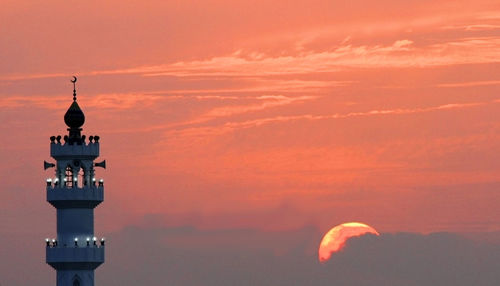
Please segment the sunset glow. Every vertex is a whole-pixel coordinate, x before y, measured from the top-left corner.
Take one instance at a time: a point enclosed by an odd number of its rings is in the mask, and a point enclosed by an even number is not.
[[[57,0],[57,5],[36,1],[27,6],[9,0],[0,10],[5,29],[1,42],[0,92],[1,132],[30,139],[10,144],[1,142],[2,157],[14,174],[4,182],[5,187],[15,186],[22,173],[12,154],[27,150],[42,161],[46,156],[40,142],[52,134],[38,131],[37,122],[46,130],[64,130],[61,120],[71,94],[71,75],[78,74],[80,102],[88,118],[83,133],[99,130],[102,138],[119,144],[106,152],[110,165],[119,162],[107,175],[114,202],[107,218],[100,222],[112,228],[122,226],[128,220],[138,221],[149,213],[164,215],[165,223],[177,225],[192,223],[204,227],[239,226],[274,228],[277,224],[297,227],[311,221],[322,227],[328,226],[327,217],[362,220],[374,217],[375,223],[385,230],[437,231],[444,230],[472,231],[500,227],[497,222],[487,226],[479,222],[497,217],[491,185],[498,185],[498,155],[500,127],[495,117],[500,107],[500,57],[500,8],[497,1],[421,1],[409,3],[390,0],[380,2],[352,1],[346,7],[340,1],[297,1],[291,6],[288,1],[209,1],[201,3],[158,1],[138,6],[134,1],[78,3],[79,14],[72,3]],[[291,212],[278,219],[267,219],[266,214],[275,212],[285,205]],[[40,19],[39,10],[47,11],[50,22]],[[46,33],[63,35],[46,42]],[[34,167],[35,175],[43,179],[46,174]],[[261,218],[250,221],[245,218],[251,214]],[[137,189],[148,190],[137,197]]]
[[[192,228],[204,233],[201,246],[215,241],[210,231],[252,230],[274,233],[305,230],[319,237],[302,240],[315,262],[318,241],[333,222],[351,221],[369,222],[381,233],[415,232],[420,234],[451,232],[479,238],[500,232],[500,151],[500,0],[341,1],[337,0],[208,0],[204,1],[136,0],[83,1],[63,0],[2,1],[0,8],[0,154],[2,234],[9,241],[27,241],[29,237],[53,237],[46,229],[55,229],[55,214],[47,212],[43,189],[47,178],[55,178],[54,169],[43,170],[41,162],[50,160],[48,137],[67,134],[63,117],[72,99],[72,75],[78,76],[78,104],[86,115],[82,135],[100,135],[106,169],[96,169],[96,178],[106,179],[106,200],[96,212],[96,229],[114,241],[112,234],[135,227],[150,229]],[[286,256],[292,245],[277,246],[263,252]],[[8,277],[1,285],[49,284],[32,278],[24,284]],[[267,244],[264,237],[247,243],[256,249]],[[500,244],[500,234],[488,239]],[[188,285],[183,280],[169,284]],[[11,275],[7,269],[0,276]]]

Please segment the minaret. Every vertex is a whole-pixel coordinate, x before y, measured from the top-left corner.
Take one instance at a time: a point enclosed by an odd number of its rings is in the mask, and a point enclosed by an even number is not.
[[[69,134],[64,136],[61,143],[61,136],[50,136],[50,156],[55,159],[56,163],[44,162],[44,169],[55,167],[55,178],[48,178],[46,189],[48,202],[57,209],[57,238],[51,239],[46,239],[46,262],[57,271],[57,286],[94,286],[94,270],[104,262],[105,243],[104,239],[97,239],[94,233],[94,208],[104,200],[104,186],[102,178],[96,183],[94,167],[105,167],[105,161],[94,163],[95,159],[99,156],[99,136],[89,136],[87,143],[86,136],[81,134],[82,128],[85,121],[85,117],[76,100],[76,77],[73,77],[73,101],[69,108],[64,116],[64,120],[68,128]]]

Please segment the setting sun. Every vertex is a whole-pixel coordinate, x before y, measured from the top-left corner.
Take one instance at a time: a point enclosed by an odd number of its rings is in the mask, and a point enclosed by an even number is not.
[[[331,255],[336,252],[342,249],[345,245],[346,241],[352,237],[360,236],[369,233],[379,235],[379,233],[373,228],[365,224],[356,222],[352,222],[348,223],[344,223],[340,225],[336,226],[328,231],[324,236],[320,244],[319,251],[319,261],[324,262],[330,259]]]

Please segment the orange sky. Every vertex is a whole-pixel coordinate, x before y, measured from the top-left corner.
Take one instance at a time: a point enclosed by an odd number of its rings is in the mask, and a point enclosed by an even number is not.
[[[153,215],[164,225],[193,225],[204,228],[251,227],[270,229],[289,229],[313,223],[323,230],[346,221],[366,222],[381,232],[396,231],[499,231],[500,143],[500,5],[498,1],[254,1],[28,1],[3,1],[0,10],[0,155],[2,159],[0,205],[8,232],[26,232],[17,222],[23,221],[36,228],[40,220],[56,221],[51,209],[44,201],[44,181],[51,171],[43,172],[41,162],[49,159],[49,136],[66,133],[62,115],[71,103],[71,75],[78,75],[78,101],[86,116],[83,134],[101,136],[101,152],[109,167],[97,175],[106,178],[106,201],[96,212],[98,226],[111,231],[133,223],[142,223],[144,215]]]

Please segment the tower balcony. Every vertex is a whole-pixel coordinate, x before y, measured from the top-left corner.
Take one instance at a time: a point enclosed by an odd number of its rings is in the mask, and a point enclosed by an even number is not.
[[[94,208],[101,203],[104,199],[104,186],[95,186],[73,187],[70,188],[58,186],[47,186],[46,190],[47,194],[47,201],[55,207],[58,208]]]
[[[87,247],[46,247],[46,263],[50,265],[57,270],[93,270],[103,263],[105,258],[105,246],[89,246]]]

